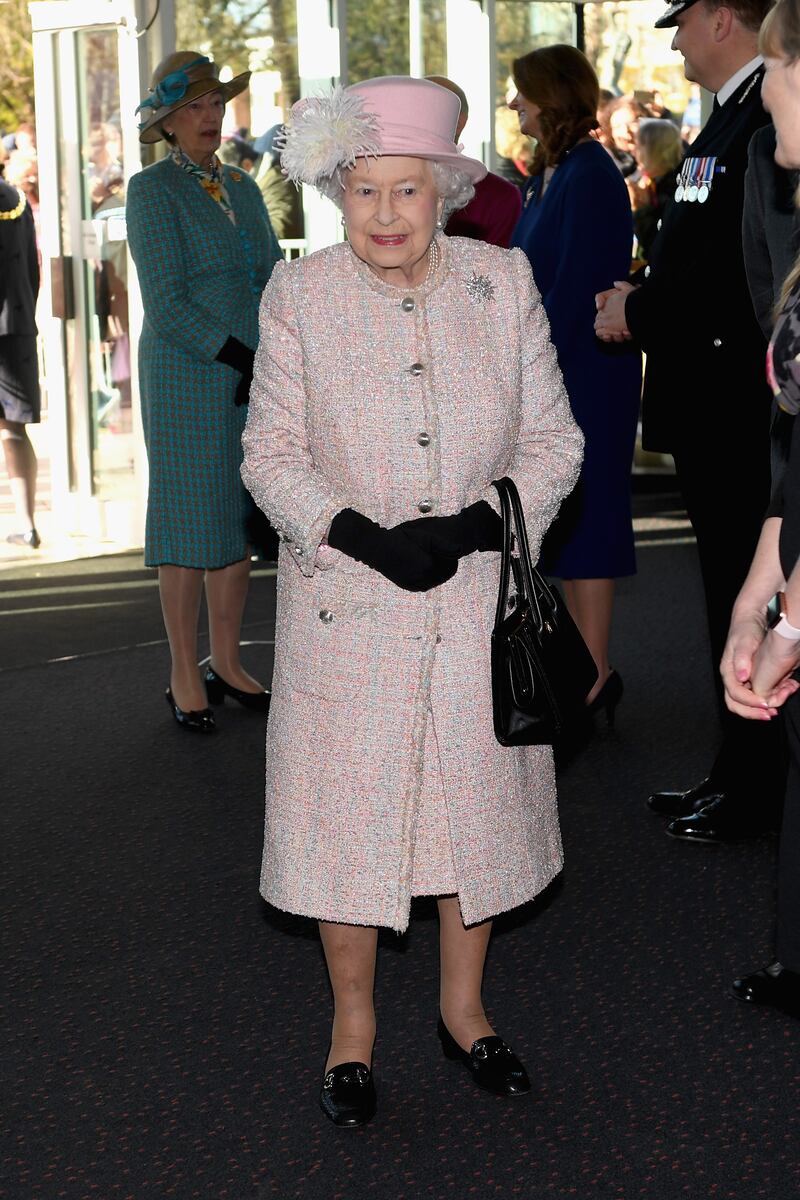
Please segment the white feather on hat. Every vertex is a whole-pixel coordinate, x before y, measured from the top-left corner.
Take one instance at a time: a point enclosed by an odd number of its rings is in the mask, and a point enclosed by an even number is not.
[[[380,125],[376,115],[364,112],[362,97],[346,93],[342,86],[336,86],[330,96],[301,99],[294,105],[284,130],[276,139],[276,145],[282,149],[281,160],[283,174],[296,184],[306,183],[324,190],[327,183],[335,179],[341,182],[341,170],[354,167],[357,157],[377,157],[381,154]]]

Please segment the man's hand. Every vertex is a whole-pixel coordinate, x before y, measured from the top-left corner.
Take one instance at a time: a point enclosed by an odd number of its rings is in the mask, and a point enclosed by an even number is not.
[[[621,281],[615,281],[614,288],[596,295],[597,317],[595,323],[595,335],[603,341],[620,343],[632,339],[626,322],[625,305],[628,294],[634,290],[634,285]]]

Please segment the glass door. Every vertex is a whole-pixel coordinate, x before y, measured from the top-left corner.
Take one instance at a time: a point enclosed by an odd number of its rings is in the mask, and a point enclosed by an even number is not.
[[[131,389],[131,361],[128,292],[124,160],[120,113],[118,34],[115,29],[86,29],[75,33],[78,89],[78,128],[80,163],[81,255],[83,276],[83,352],[86,357],[88,381],[87,397],[91,463],[92,492],[105,500],[128,501],[134,497],[134,455]]]
[[[125,545],[141,545],[148,472],[139,412],[136,353],[142,310],[127,248],[125,214],[126,182],[140,167],[135,110],[147,70],[147,49],[139,39],[126,0],[82,0],[77,4],[30,3],[33,33],[38,135],[41,172],[41,214],[44,314],[40,323],[50,398],[51,457],[54,491],[62,532]]]

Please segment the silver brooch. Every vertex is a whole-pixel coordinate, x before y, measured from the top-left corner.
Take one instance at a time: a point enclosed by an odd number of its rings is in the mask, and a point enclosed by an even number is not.
[[[487,275],[478,275],[473,271],[471,280],[467,284],[467,290],[471,298],[475,301],[485,303],[494,299],[495,287]]]

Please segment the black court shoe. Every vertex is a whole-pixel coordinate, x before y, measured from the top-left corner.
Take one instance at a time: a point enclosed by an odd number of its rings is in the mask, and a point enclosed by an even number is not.
[[[204,734],[216,733],[217,729],[214,716],[210,709],[185,711],[178,706],[174,698],[170,687],[166,692],[166,700],[178,725],[183,729]]]
[[[267,713],[271,697],[269,692],[249,693],[236,688],[229,684],[209,665],[206,670],[204,680],[210,704],[218,705],[223,704],[226,695],[235,700],[242,706],[251,710]]]
[[[324,1076],[319,1098],[320,1106],[327,1117],[338,1127],[357,1127],[368,1123],[376,1112],[376,1092],[370,1068],[362,1062],[346,1062],[330,1069]]]
[[[513,1096],[527,1094],[531,1089],[530,1080],[524,1067],[508,1045],[499,1036],[489,1036],[476,1039],[469,1052],[463,1050],[449,1032],[440,1015],[437,1030],[445,1057],[451,1060],[461,1062],[468,1070],[477,1086],[496,1095]]]
[[[624,689],[622,678],[616,670],[612,669],[604,683],[596,695],[587,706],[589,712],[594,715],[604,709],[607,723],[610,729],[614,727],[616,708],[622,697]]]

